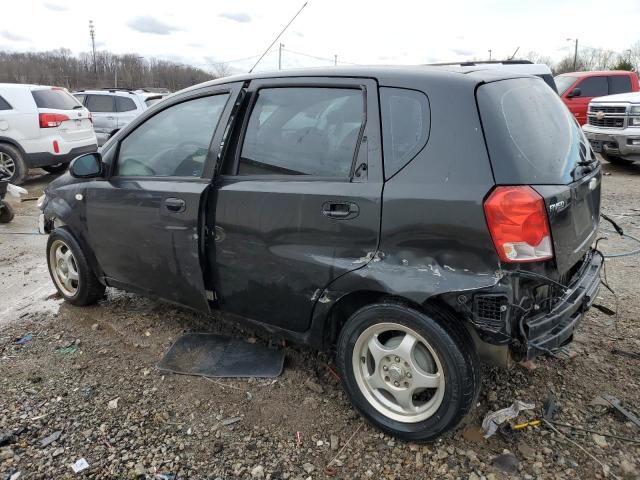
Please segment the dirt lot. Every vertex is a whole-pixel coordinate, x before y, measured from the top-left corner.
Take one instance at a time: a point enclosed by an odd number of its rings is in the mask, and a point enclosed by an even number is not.
[[[607,277],[618,298],[602,290],[599,303],[619,310],[616,318],[591,309],[576,338],[573,359],[543,358],[531,372],[519,366],[507,371],[486,368],[479,404],[466,421],[466,435],[462,428],[428,445],[397,442],[365,423],[352,409],[332,371],[330,357],[293,346],[286,346],[286,372],[276,380],[220,380],[162,374],[154,367],[171,344],[182,332],[211,331],[250,338],[257,334],[218,317],[207,318],[151,300],[109,289],[105,300],[93,308],[74,308],[54,298],[44,259],[45,238],[35,235],[37,209],[33,200],[18,204],[16,221],[0,228],[0,432],[23,431],[0,449],[0,480],[21,471],[21,479],[82,478],[279,479],[352,478],[373,479],[436,478],[473,480],[513,478],[534,479],[640,478],[640,428],[603,407],[591,404],[595,395],[609,393],[640,414],[640,361],[611,353],[612,348],[640,353],[640,309],[638,256],[608,261]],[[521,431],[509,437],[497,435],[485,441],[471,435],[487,412],[508,406],[516,399],[535,403],[537,416],[548,393],[555,394],[560,408],[556,420],[599,432],[636,439],[638,443],[563,429],[567,436],[544,428]],[[612,215],[630,234],[640,234],[640,164],[622,168],[605,163],[603,211]],[[511,477],[494,463],[497,456],[509,451],[520,461]],[[26,185],[31,197],[38,197],[51,176],[33,176]],[[83,457],[90,467],[76,475],[69,465]],[[605,252],[632,247],[609,242],[600,244]],[[21,347],[13,342],[29,332],[34,338]],[[59,437],[44,447],[40,441],[59,431]],[[261,337],[257,341],[281,344],[278,340]],[[324,468],[336,456],[332,468]],[[606,466],[599,465],[587,452]]]

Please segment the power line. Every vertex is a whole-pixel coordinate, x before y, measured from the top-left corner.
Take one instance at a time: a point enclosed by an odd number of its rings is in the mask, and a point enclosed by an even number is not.
[[[295,51],[289,49],[283,48],[284,51],[295,54],[312,58],[319,60],[335,63],[336,60],[334,56],[334,58],[322,57],[306,53]],[[338,60],[337,63],[347,64],[352,65],[361,65],[359,64],[354,62],[350,62],[342,60]]]

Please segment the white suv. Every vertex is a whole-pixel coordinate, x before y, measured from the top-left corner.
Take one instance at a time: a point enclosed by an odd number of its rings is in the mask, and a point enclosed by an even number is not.
[[[40,167],[49,172],[63,171],[72,159],[82,154],[97,151],[97,140],[93,128],[90,112],[64,89],[56,87],[20,84],[0,84],[0,162],[11,174],[10,183],[21,184],[26,176],[29,168]]]
[[[83,90],[72,93],[93,114],[94,127],[99,145],[103,145],[110,137],[125,126],[155,102],[162,98],[163,94],[155,94],[148,92],[113,88],[98,90]]]

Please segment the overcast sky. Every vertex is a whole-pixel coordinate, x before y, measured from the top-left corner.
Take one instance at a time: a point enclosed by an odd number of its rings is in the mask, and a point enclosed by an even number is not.
[[[329,65],[337,53],[339,63],[376,64],[408,64],[453,61],[487,57],[490,48],[494,58],[506,58],[519,46],[519,56],[533,50],[558,60],[574,47],[566,38],[579,38],[581,45],[623,51],[640,39],[640,0],[617,0],[613,2],[582,0],[449,0],[444,2],[396,0],[310,0],[307,7],[280,40],[284,45],[283,68]],[[94,20],[98,48],[118,53],[135,53],[167,59],[210,69],[212,63],[225,62],[235,71],[247,71],[280,30],[303,4],[303,0],[222,0],[136,1],[5,0],[2,5],[0,28],[0,50],[33,51],[67,48],[76,53],[91,49],[87,22]],[[267,55],[257,70],[277,69],[278,53],[274,51]],[[323,58],[316,59],[299,53]]]

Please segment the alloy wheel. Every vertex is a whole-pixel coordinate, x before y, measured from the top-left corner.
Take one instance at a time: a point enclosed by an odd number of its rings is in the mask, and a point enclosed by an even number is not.
[[[376,324],[368,328],[358,337],[353,350],[352,362],[355,379],[360,390],[371,406],[387,417],[400,422],[411,423],[421,422],[431,417],[441,405],[444,395],[446,383],[441,361],[434,349],[424,337],[409,327],[396,323],[386,322]]]
[[[14,175],[16,168],[15,160],[8,154],[4,152],[0,152],[0,166],[2,166],[12,175]]]
[[[60,240],[56,240],[51,246],[49,253],[49,259],[52,275],[55,282],[58,287],[66,296],[71,297],[75,296],[78,290],[79,284],[79,274],[77,264],[72,252],[67,244]]]

